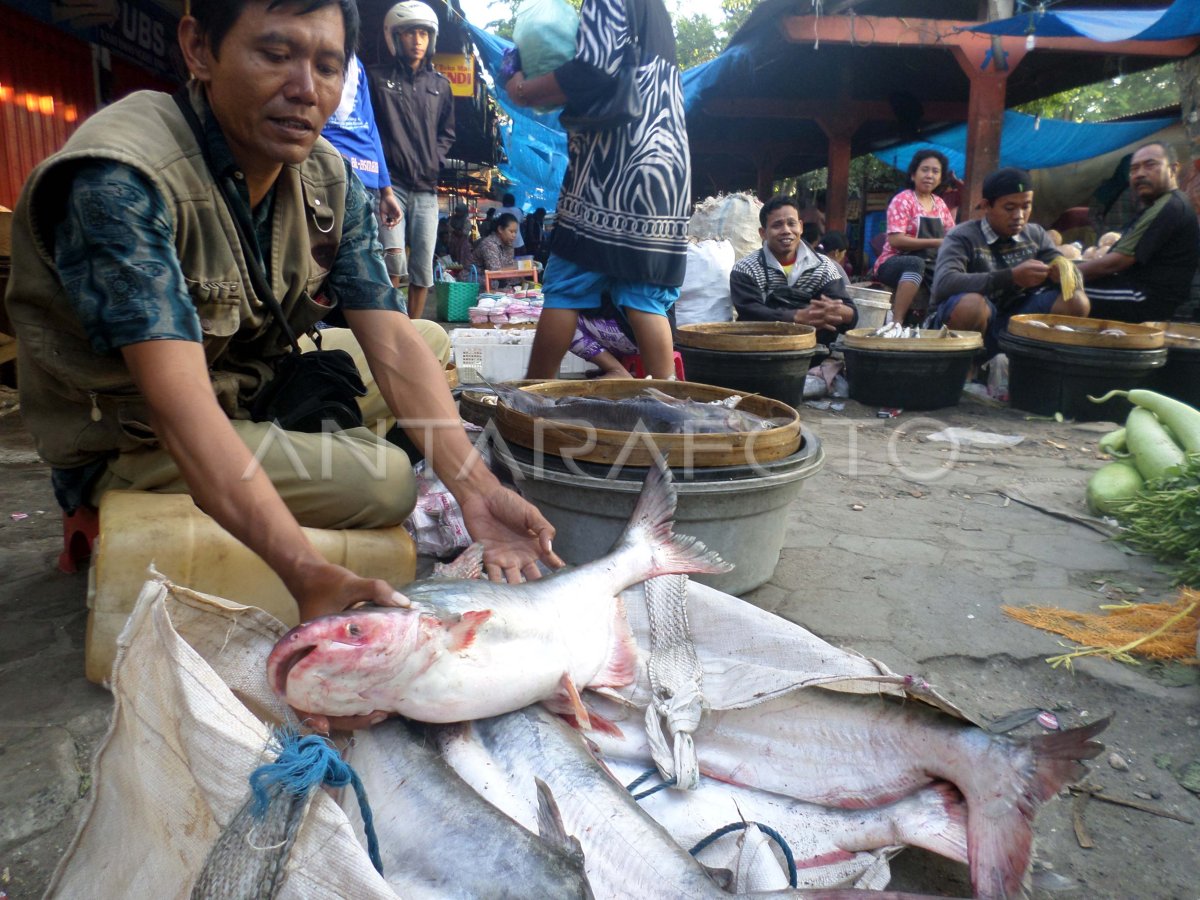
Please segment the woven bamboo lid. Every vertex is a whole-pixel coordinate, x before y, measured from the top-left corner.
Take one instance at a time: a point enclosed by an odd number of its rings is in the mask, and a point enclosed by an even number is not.
[[[1149,350],[1164,347],[1164,329],[1143,324],[1134,324],[1111,320],[1044,314],[1014,315],[1009,321],[1008,330],[1011,334],[1039,342],[1073,346],[1114,349]],[[1107,330],[1118,331],[1122,334],[1100,334]]]
[[[849,330],[844,337],[844,343],[847,348],[860,350],[930,352],[947,352],[977,349],[983,346],[982,335],[977,332],[923,330],[920,337],[878,337],[873,335],[876,329],[868,328]]]
[[[755,352],[805,350],[816,346],[816,331],[814,326],[781,322],[740,321],[736,322],[710,323],[685,325],[678,327],[675,339],[677,345],[701,349],[734,352]]]

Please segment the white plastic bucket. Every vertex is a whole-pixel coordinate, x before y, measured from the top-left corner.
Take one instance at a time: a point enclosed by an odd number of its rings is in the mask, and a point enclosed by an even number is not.
[[[879,328],[885,324],[887,314],[891,307],[891,292],[851,285],[848,289],[859,316],[857,328]]]

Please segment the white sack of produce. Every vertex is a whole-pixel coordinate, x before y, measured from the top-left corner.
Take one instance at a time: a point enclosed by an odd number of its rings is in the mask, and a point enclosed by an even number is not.
[[[564,0],[525,0],[519,6],[515,16],[513,40],[520,52],[522,70],[526,78],[534,78],[551,72],[574,57],[576,53],[576,43],[579,21],[575,10]]]
[[[761,248],[759,213],[763,204],[753,194],[747,192],[708,197],[697,204],[688,225],[688,236],[693,241],[716,240],[728,240],[733,246],[736,261]]]
[[[693,240],[688,243],[685,275],[675,307],[676,325],[683,325],[730,321],[734,318],[728,280],[737,256],[729,240]]]

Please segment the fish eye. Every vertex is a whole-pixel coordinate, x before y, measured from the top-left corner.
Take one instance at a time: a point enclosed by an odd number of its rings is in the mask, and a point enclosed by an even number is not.
[[[347,625],[347,634],[352,637],[357,637],[361,635],[361,627],[356,623],[352,622]]]

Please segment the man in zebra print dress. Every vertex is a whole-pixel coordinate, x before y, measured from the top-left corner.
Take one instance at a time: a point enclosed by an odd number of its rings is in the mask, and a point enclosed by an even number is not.
[[[569,164],[559,198],[545,278],[545,301],[528,372],[529,377],[554,377],[573,338],[579,310],[599,308],[601,293],[607,290],[632,327],[645,370],[655,378],[674,376],[673,345],[667,313],[678,297],[686,261],[686,234],[691,174],[681,86],[670,19],[661,0],[584,0],[575,57],[549,74],[526,80],[520,71],[505,84],[508,94],[517,105],[584,109],[614,91],[627,44],[635,42],[641,53],[636,79],[644,115],[629,124],[605,130],[569,133]]]

